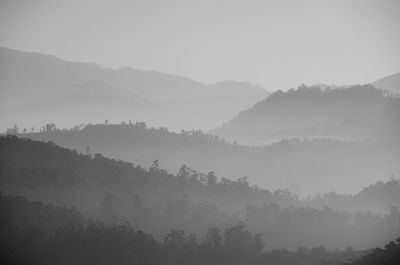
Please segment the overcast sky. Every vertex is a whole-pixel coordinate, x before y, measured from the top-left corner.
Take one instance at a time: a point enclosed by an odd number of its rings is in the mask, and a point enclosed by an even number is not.
[[[229,79],[250,81],[261,85],[270,90],[291,88],[303,83],[311,85],[316,83],[339,84],[367,83],[384,76],[400,71],[400,1],[379,0],[373,1],[366,0],[304,1],[299,0],[289,1],[250,1],[187,0],[177,1],[162,0],[158,1],[82,1],[0,0],[0,46],[55,55],[63,59],[96,63],[102,66],[115,68],[125,66],[146,70],[155,70],[184,76],[207,83]]]

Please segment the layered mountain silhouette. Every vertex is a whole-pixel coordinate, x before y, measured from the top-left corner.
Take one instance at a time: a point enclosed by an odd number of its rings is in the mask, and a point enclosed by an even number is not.
[[[309,87],[302,85],[296,89],[292,89],[286,92],[280,91],[275,92],[266,99],[259,102],[249,109],[242,112],[234,119],[217,128],[214,132],[225,138],[248,144],[264,144],[284,138],[299,137],[324,137],[347,140],[398,140],[400,133],[400,98],[391,94],[386,91],[378,89],[371,85],[358,85],[335,89],[315,87]]]
[[[118,69],[106,69],[94,64],[64,61],[53,56],[18,51],[6,48],[0,48],[0,106],[2,118],[2,127],[15,123],[21,123],[30,126],[53,121],[63,117],[63,123],[68,126],[82,122],[112,120],[117,121],[129,119],[145,121],[155,126],[167,126],[174,129],[211,128],[234,116],[239,111],[249,107],[259,100],[267,96],[267,92],[259,86],[244,82],[227,81],[208,85],[179,76],[152,71],[142,71],[126,67]],[[34,120],[35,124],[29,121]]]
[[[274,189],[290,187],[294,193],[305,195],[314,194],[321,192],[329,192],[333,190],[344,193],[352,193],[371,183],[393,175],[400,176],[400,167],[398,160],[400,153],[399,143],[357,142],[353,143],[329,139],[301,139],[283,140],[265,147],[249,147],[227,142],[213,135],[206,134],[201,131],[183,131],[179,133],[171,132],[164,128],[158,129],[146,127],[143,123],[131,123],[123,124],[100,124],[88,125],[83,128],[74,130],[59,130],[47,125],[41,132],[20,134],[20,137],[25,137],[41,141],[51,141],[61,146],[76,150],[81,153],[100,153],[105,156],[132,162],[144,166],[151,166],[152,161],[157,159],[162,167],[171,172],[177,172],[182,164],[192,167],[201,172],[214,171],[217,176],[233,179],[245,176],[252,182],[262,187],[268,187]]]
[[[356,205],[359,197],[363,197],[364,202],[380,203],[385,208],[393,207],[382,215],[357,210],[343,211],[326,207],[311,208],[306,206],[309,202],[300,200],[285,190],[272,191],[253,186],[244,177],[234,181],[223,178],[217,178],[213,173],[203,174],[183,165],[177,174],[169,174],[155,160],[149,169],[123,161],[110,159],[99,154],[80,155],[75,151],[59,147],[52,143],[46,143],[18,138],[14,136],[1,136],[0,141],[0,183],[4,194],[24,195],[31,200],[39,200],[59,206],[76,206],[75,210],[67,211],[64,219],[60,208],[58,216],[44,223],[37,221],[40,216],[46,217],[50,212],[45,210],[40,203],[36,203],[35,210],[26,210],[20,223],[32,223],[41,227],[49,225],[51,229],[57,228],[51,223],[58,220],[62,223],[85,221],[76,213],[76,209],[87,217],[114,226],[128,222],[135,228],[151,233],[159,239],[164,238],[171,229],[180,229],[198,235],[204,235],[210,227],[226,228],[239,224],[248,227],[249,231],[263,234],[265,243],[268,248],[283,248],[296,249],[300,246],[310,247],[322,245],[331,249],[341,245],[350,246],[356,249],[367,249],[393,239],[397,236],[400,213],[397,208],[399,201],[399,185],[393,180],[389,183],[376,184],[348,199],[348,203]],[[8,213],[1,215],[3,221],[8,220],[7,224],[15,224],[15,214]],[[324,196],[326,204],[334,204],[336,201]],[[387,186],[393,186],[393,192],[386,193]],[[2,214],[6,208],[1,195]],[[20,198],[14,206],[25,204]],[[392,197],[391,201],[383,199],[378,196],[388,197]],[[45,208],[54,210],[54,205]]]

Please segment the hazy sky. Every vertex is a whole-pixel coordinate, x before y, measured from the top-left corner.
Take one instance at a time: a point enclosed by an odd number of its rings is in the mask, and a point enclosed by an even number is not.
[[[94,62],[106,67],[130,66],[134,68],[166,72],[181,75],[207,83],[228,79],[249,81],[263,85],[267,90],[284,89],[296,86],[301,83],[312,84],[316,83],[341,84],[366,83],[387,75],[400,71],[400,1],[395,0],[357,1],[346,0],[324,1],[320,0],[310,1],[295,0],[291,1],[242,1],[192,0],[172,1],[165,0],[155,1],[82,1],[0,0],[0,46],[52,54],[64,59],[87,62]]]

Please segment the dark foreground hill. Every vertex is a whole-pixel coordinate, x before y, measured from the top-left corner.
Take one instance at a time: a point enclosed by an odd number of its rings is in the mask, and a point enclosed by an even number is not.
[[[204,235],[210,227],[225,229],[243,221],[251,232],[263,234],[265,244],[271,248],[285,248],[294,249],[300,246],[311,247],[321,245],[331,249],[349,246],[358,249],[366,249],[382,245],[397,235],[400,222],[400,213],[395,206],[387,214],[379,215],[367,212],[354,211],[341,211],[326,207],[318,209],[309,207],[287,191],[269,191],[250,185],[244,177],[234,181],[224,178],[219,180],[213,173],[202,174],[182,165],[178,174],[173,175],[160,168],[156,160],[148,170],[126,162],[109,159],[98,154],[92,155],[83,155],[50,143],[45,143],[24,139],[19,139],[14,136],[0,137],[0,184],[5,194],[20,194],[34,200],[39,200],[61,206],[74,206],[88,217],[112,225],[124,224],[128,220],[133,228],[149,232],[159,239],[164,237],[171,229],[182,230],[198,235]]]
[[[361,258],[349,263],[345,263],[344,265],[379,265],[383,264],[388,265],[396,265],[400,263],[400,238],[399,238],[394,241],[392,241],[385,245],[385,247],[381,249],[380,247],[376,249],[372,252],[362,257]]]
[[[323,192],[355,193],[371,183],[394,176],[400,176],[400,164],[397,160],[400,156],[400,142],[351,142],[327,139],[301,139],[283,140],[265,147],[250,147],[229,143],[214,136],[206,134],[200,131],[183,131],[179,133],[170,132],[164,128],[155,129],[146,127],[143,123],[131,124],[127,123],[118,125],[104,124],[89,125],[77,130],[57,130],[53,126],[49,126],[40,133],[26,133],[19,136],[41,141],[51,141],[66,148],[75,149],[80,153],[100,153],[105,156],[132,162],[145,167],[150,167],[153,160],[158,160],[161,167],[166,169],[170,172],[177,172],[183,163],[202,172],[214,171],[216,175],[231,179],[247,176],[250,182],[271,189],[283,189],[290,188],[291,192],[305,196]]]
[[[301,247],[297,251],[279,250],[268,250],[259,234],[254,235],[246,230],[244,225],[240,223],[224,230],[216,228],[210,228],[204,236],[198,239],[194,234],[188,234],[182,230],[171,230],[165,237],[163,241],[157,241],[152,236],[141,231],[136,231],[128,224],[113,226],[106,226],[82,217],[76,210],[72,209],[56,207],[39,202],[30,202],[23,197],[15,196],[5,196],[0,193],[0,229],[2,237],[0,245],[0,263],[13,265],[28,264],[67,264],[71,265],[88,264],[176,264],[194,265],[199,264],[250,264],[300,265],[337,264],[354,260],[368,253],[367,251],[355,251],[349,248],[344,251],[329,251],[322,246],[310,248]]]

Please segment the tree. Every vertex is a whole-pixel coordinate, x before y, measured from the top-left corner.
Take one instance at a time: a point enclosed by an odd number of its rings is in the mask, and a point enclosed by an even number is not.
[[[215,249],[219,249],[221,247],[222,243],[222,239],[220,231],[218,228],[213,228],[209,229],[206,235],[206,241],[208,246]]]
[[[177,251],[182,249],[185,243],[185,231],[183,230],[178,230],[172,229],[169,234],[168,233],[164,239],[164,245],[172,250]]]
[[[179,170],[178,177],[179,180],[184,182],[188,179],[189,175],[190,172],[188,167],[184,164],[183,164]]]
[[[252,236],[249,232],[245,230],[245,226],[243,222],[240,222],[239,224],[233,227],[226,229],[224,235],[225,243],[224,247],[233,251],[243,252],[247,252],[249,250],[252,240]]]
[[[88,157],[89,155],[90,159],[92,157],[91,152],[91,150],[89,146],[86,147],[86,153]]]
[[[217,184],[217,179],[213,171],[210,171],[207,175],[207,186],[211,187],[215,187]]]
[[[149,169],[149,173],[153,175],[159,175],[160,171],[159,167],[159,163],[158,160],[154,160],[152,163],[151,167]]]

